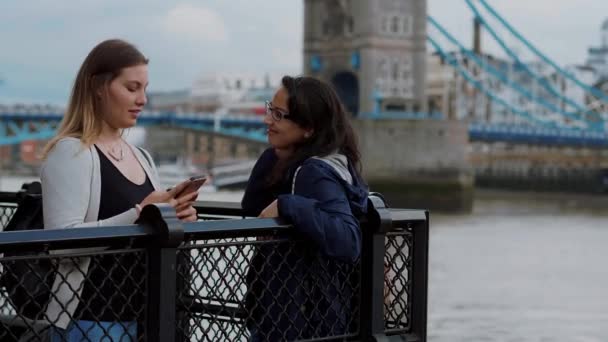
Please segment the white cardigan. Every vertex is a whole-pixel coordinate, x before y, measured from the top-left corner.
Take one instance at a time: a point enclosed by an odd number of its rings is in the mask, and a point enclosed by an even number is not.
[[[133,224],[137,217],[137,213],[135,208],[105,220],[97,220],[99,210],[101,190],[101,177],[99,156],[94,146],[87,147],[77,138],[64,138],[59,141],[49,153],[41,169],[41,175],[44,221],[44,229],[57,229],[83,227],[94,227]],[[67,258],[61,260],[52,290],[53,295],[46,309],[46,315],[49,322],[60,328],[66,328],[77,308],[79,301],[74,292],[78,291],[78,296],[82,294],[84,277],[88,271],[90,258],[78,258],[77,266]],[[128,144],[146,173],[156,191],[161,189],[157,171],[148,153]],[[53,251],[53,253],[62,253],[68,251]]]

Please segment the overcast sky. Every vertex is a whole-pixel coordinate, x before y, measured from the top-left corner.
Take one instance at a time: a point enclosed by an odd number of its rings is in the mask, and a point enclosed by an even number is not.
[[[179,1],[155,0],[0,0],[0,79],[5,80],[0,85],[0,103],[30,102],[64,104],[75,74],[85,56],[94,45],[104,39],[117,37],[126,39],[136,44],[150,59],[150,91],[188,88],[197,77],[206,73],[232,71],[264,74],[264,71],[294,73],[301,71],[303,0],[201,0]],[[587,46],[599,44],[599,29],[603,20],[608,19],[608,0],[487,0],[527,38],[560,64],[585,63]],[[463,0],[429,0],[429,13],[466,44],[470,45],[472,16]],[[486,45],[490,51],[496,48],[485,39]]]

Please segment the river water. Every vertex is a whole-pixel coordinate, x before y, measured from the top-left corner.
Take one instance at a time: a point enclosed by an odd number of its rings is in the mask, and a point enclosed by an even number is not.
[[[608,210],[608,199],[597,196],[544,195],[481,192],[476,197],[473,214],[457,216],[431,215],[429,297],[429,341],[608,341],[608,253]]]
[[[438,342],[469,341],[536,341],[603,342],[608,340],[608,224],[608,197],[558,194],[554,195],[481,191],[476,194],[473,213],[465,215],[441,215],[431,213],[431,224],[429,258],[429,307],[428,330],[429,341]],[[203,193],[199,199],[239,201],[242,192]],[[0,177],[0,191],[17,190],[24,179]]]

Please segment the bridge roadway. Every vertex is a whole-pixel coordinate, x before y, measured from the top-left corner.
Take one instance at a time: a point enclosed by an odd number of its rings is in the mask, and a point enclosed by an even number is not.
[[[205,113],[187,114],[146,112],[138,120],[138,126],[162,126],[209,132],[213,132],[222,135],[259,142],[266,142],[265,126],[261,116],[243,115],[232,115],[219,118],[213,114]],[[58,124],[64,115],[56,112],[0,112],[0,145],[12,145],[28,140],[42,140],[51,138],[54,134]]]
[[[608,135],[603,132],[558,128],[536,127],[523,125],[500,123],[473,123],[468,126],[469,142],[500,142],[541,146],[560,146],[602,148],[608,148]],[[162,126],[209,132],[231,137],[259,142],[266,142],[263,117],[250,115],[235,115],[217,116],[212,113],[168,113],[146,112],[138,120],[138,125],[145,126]],[[12,145],[28,140],[45,140],[53,136],[62,116],[59,112],[7,111],[0,111],[0,145]],[[435,113],[428,114],[420,113],[377,113],[359,115],[363,119],[376,120],[389,119],[426,120],[441,120],[442,116]]]

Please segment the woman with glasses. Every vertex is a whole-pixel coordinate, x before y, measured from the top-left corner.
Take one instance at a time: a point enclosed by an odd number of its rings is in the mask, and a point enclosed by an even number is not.
[[[348,334],[354,318],[351,302],[355,292],[349,281],[353,269],[352,265],[358,260],[361,246],[361,234],[358,217],[366,213],[368,190],[360,174],[360,155],[355,135],[344,107],[330,85],[314,78],[285,76],[271,101],[267,103],[264,121],[267,126],[268,140],[271,146],[260,157],[252,172],[241,204],[247,215],[267,218],[280,217],[293,224],[294,230],[289,242],[264,239],[257,248],[247,278],[249,287],[246,300],[249,317],[247,324],[253,341],[289,340]]]

